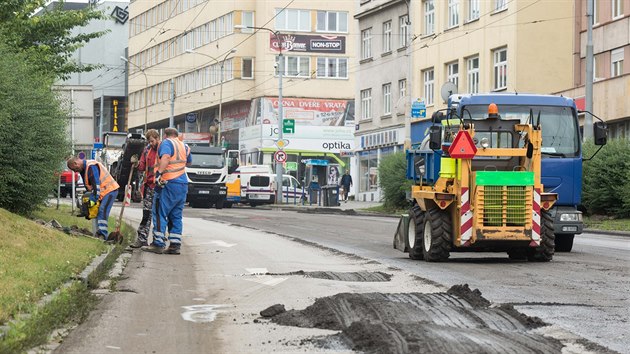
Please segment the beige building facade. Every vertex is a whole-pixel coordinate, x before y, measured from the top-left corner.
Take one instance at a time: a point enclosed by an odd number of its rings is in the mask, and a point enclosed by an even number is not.
[[[352,149],[354,125],[352,113],[355,83],[349,65],[352,58],[356,57],[356,24],[351,15],[355,4],[350,1],[292,1],[286,9],[287,1],[261,1],[249,0],[223,1],[191,0],[137,1],[130,3],[129,76],[129,130],[148,128],[163,128],[168,126],[172,108],[175,126],[181,131],[206,134],[220,130],[224,145],[244,151],[265,150],[260,156],[248,156],[247,162],[269,162],[278,130],[278,98],[279,93],[278,58],[282,51],[284,69],[283,74],[284,118],[295,120],[295,133],[284,134],[290,151],[290,161],[301,161],[299,152],[307,152],[337,163],[345,164],[343,156]],[[243,26],[263,27],[269,30],[248,29]]]
[[[610,1],[594,0],[593,50],[594,58],[593,113],[607,122],[609,129],[609,136],[613,138],[623,138],[630,139],[630,66],[626,63],[625,58],[630,58],[630,0],[616,0]],[[575,7],[575,22],[573,68],[573,88],[559,92],[564,95],[575,98],[578,109],[585,109],[586,55],[587,32],[586,11],[586,1],[578,0]]]
[[[385,155],[401,149],[410,142],[409,125],[412,101],[422,101],[426,108],[426,118],[436,110],[446,108],[446,103],[441,96],[441,89],[445,83],[452,82],[459,93],[513,92],[526,93],[553,93],[572,86],[575,64],[573,59],[574,41],[574,1],[498,0],[432,0],[412,1],[396,0],[361,0],[355,17],[359,20],[360,41],[359,48],[359,71],[356,92],[358,130],[357,135],[359,175],[366,177],[361,180],[358,199],[377,200],[381,197],[376,172],[380,159]],[[390,55],[383,52],[390,40],[387,21],[392,21],[394,42],[404,44],[404,39],[409,32],[409,46],[399,44]],[[408,26],[402,26],[400,19],[410,15]],[[394,141],[388,138],[392,130],[396,132]],[[398,88],[402,81],[407,82],[403,90]],[[395,105],[395,110],[383,109]],[[387,94],[390,84],[393,89]]]

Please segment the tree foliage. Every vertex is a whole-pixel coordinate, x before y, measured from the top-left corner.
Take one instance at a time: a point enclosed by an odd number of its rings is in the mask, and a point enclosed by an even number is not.
[[[384,203],[384,207],[391,209],[403,209],[408,207],[408,203],[406,197],[411,188],[412,182],[406,179],[406,162],[405,153],[401,152],[385,156],[381,160],[378,168],[379,178],[379,184],[383,193]]]
[[[32,15],[37,9],[44,6],[47,0],[1,0],[0,5],[0,33],[8,45],[26,53],[27,57],[38,70],[62,79],[67,79],[70,73],[91,71],[98,66],[79,64],[72,60],[72,54],[91,39],[100,37],[107,32],[80,33],[76,35],[72,33],[73,29],[82,27],[92,20],[105,18],[104,14],[89,6],[78,10],[63,10],[63,1],[49,10],[44,10],[36,16]]]
[[[617,217],[630,217],[630,139],[611,139],[592,160],[584,162],[583,171],[582,201],[589,214],[600,214]],[[584,146],[584,156],[589,158],[599,147],[588,141]]]
[[[69,151],[66,129],[68,115],[60,109],[60,103],[51,89],[53,78],[42,74],[35,69],[24,53],[17,52],[11,47],[3,43],[1,34],[0,37],[0,110],[0,156],[2,156],[2,168],[0,168],[0,208],[23,214],[27,214],[44,202],[55,185],[54,172],[60,169],[60,164]]]

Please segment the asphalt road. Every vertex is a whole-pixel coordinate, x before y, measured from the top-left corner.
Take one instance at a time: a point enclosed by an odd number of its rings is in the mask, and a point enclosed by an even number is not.
[[[315,299],[340,293],[395,292],[439,292],[457,284],[467,284],[480,290],[485,298],[496,304],[512,304],[523,313],[541,318],[559,332],[556,337],[566,336],[568,331],[592,342],[619,352],[630,353],[630,277],[630,238],[585,234],[577,237],[573,253],[557,254],[551,263],[510,262],[505,254],[452,254],[449,263],[429,263],[413,261],[391,247],[397,221],[390,218],[310,214],[249,208],[220,209],[186,209],[183,255],[179,256],[156,255],[135,251],[115,292],[105,295],[98,309],[85,324],[74,330],[58,349],[59,353],[105,352],[190,353],[221,352],[322,351],[306,339],[335,332],[329,330],[280,326],[259,320],[258,312],[278,302],[288,309],[302,309],[312,304]],[[286,275],[299,270],[345,272],[383,272],[393,275],[391,282],[343,282]],[[140,220],[140,210],[131,207],[127,213],[133,223]],[[343,348],[333,348],[326,351],[343,352]],[[280,275],[261,275],[268,272]]]

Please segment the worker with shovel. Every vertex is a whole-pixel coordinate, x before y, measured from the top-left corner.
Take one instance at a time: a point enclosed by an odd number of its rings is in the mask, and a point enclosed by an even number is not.
[[[143,187],[143,216],[137,231],[137,240],[129,246],[133,248],[139,248],[143,246],[148,246],[148,237],[151,225],[153,204],[155,184],[155,170],[157,166],[158,159],[157,155],[160,142],[160,137],[158,131],[154,129],[150,129],[146,132],[145,136],[149,144],[144,150],[139,161],[134,161],[132,156],[131,163],[139,162],[138,167],[138,171],[145,173]]]
[[[81,173],[86,189],[91,192],[90,201],[89,201],[91,208],[99,204],[97,218],[98,226],[96,234],[108,243],[115,240],[108,240],[108,220],[111,209],[118,193],[119,185],[100,162],[93,160],[84,160],[77,157],[73,157],[67,160],[67,167],[72,171]]]
[[[182,215],[188,187],[188,181],[185,172],[185,166],[191,163],[190,149],[178,138],[178,131],[173,128],[166,128],[165,133],[166,138],[160,145],[158,150],[159,162],[155,175],[155,197],[153,207],[153,241],[151,245],[140,248],[144,251],[160,254],[180,254],[181,241],[183,229]],[[165,234],[168,226],[168,239],[170,243],[169,248],[165,250],[166,242]]]

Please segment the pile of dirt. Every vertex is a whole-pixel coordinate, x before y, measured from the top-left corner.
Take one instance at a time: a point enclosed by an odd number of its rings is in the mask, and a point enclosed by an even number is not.
[[[300,275],[309,278],[314,278],[339,281],[354,282],[386,282],[391,280],[392,275],[381,272],[369,272],[365,271],[355,272],[341,272],[319,271],[305,272],[307,271],[300,270],[300,271],[285,273],[267,273],[267,275],[281,276]]]
[[[343,293],[317,299],[314,304],[302,310],[291,310],[279,313],[271,318],[272,322],[282,325],[309,328],[317,328],[342,331],[336,335],[311,339],[315,344],[324,348],[338,347],[339,343],[344,343],[349,349],[368,353],[449,352],[519,353],[523,352],[544,353],[561,352],[562,344],[555,340],[529,333],[530,329],[545,325],[540,319],[530,318],[518,312],[512,307],[490,307],[491,303],[481,296],[480,290],[472,290],[466,285],[452,287],[447,293],[367,293],[363,294]]]

